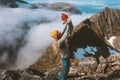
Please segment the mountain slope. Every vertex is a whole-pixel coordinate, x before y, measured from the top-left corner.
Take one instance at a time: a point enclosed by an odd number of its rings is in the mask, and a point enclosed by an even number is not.
[[[120,30],[120,22],[119,24],[120,18],[120,11],[116,10],[113,10],[109,8],[105,8],[104,10],[94,15],[88,19],[87,19],[82,22],[77,26],[76,27],[73,32],[73,34],[69,41],[70,48],[73,53],[78,52],[76,51],[80,48],[83,48],[85,51],[85,49],[87,46],[96,47],[97,51],[96,52],[94,51],[95,54],[93,54],[89,52],[86,51],[85,54],[81,54],[79,51],[79,54],[84,55],[88,57],[88,56],[92,56],[96,58],[99,63],[99,60],[98,60],[100,56],[104,56],[102,57],[106,58],[112,53],[109,51],[114,50],[113,54],[114,53],[117,53],[118,51],[110,45],[111,44],[107,42],[106,37],[108,37],[109,36],[109,37],[113,36],[113,32],[114,31],[116,32]],[[51,46],[47,48],[45,52],[43,57],[39,58],[41,59],[33,65],[31,67],[38,69],[45,68],[41,65],[45,64],[43,65],[49,65],[49,67],[48,68],[57,66],[50,63],[49,62],[52,62],[54,61],[50,58],[52,54],[55,58],[53,51],[52,53],[52,48]],[[114,35],[116,36],[120,36],[118,33],[115,33]],[[46,56],[48,58],[46,58],[47,60],[43,61],[43,60]],[[59,61],[56,57],[54,60],[55,61]],[[117,31],[116,29],[117,27]],[[110,36],[108,35],[112,35]],[[46,61],[50,61],[48,62]]]
[[[120,28],[120,21],[119,23],[120,17],[119,18],[120,14],[120,11],[116,10],[113,10],[109,8],[105,8],[103,11],[98,13],[94,15],[88,19],[85,20],[78,25],[73,33],[73,35],[71,39],[69,41],[71,48],[73,52],[77,50],[77,48],[86,48],[88,46],[96,47],[97,49],[97,50],[93,56],[95,56],[97,58],[102,55],[102,56],[106,58],[107,57],[110,55],[110,51],[109,48],[113,49],[112,50],[117,50],[112,48],[112,47],[107,41],[107,39],[113,36],[119,36],[120,34],[119,32]]]

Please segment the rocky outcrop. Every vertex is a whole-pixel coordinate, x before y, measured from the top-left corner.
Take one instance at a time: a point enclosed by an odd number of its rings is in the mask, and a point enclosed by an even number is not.
[[[106,59],[101,56],[99,59],[100,59],[100,64],[96,64],[96,60],[92,57],[89,57],[82,60],[80,60],[80,65],[79,65],[76,67],[72,68],[72,70],[74,73],[75,75],[75,71],[77,71],[77,75],[79,75],[79,80],[85,80],[83,79],[87,80],[85,79],[96,80],[119,80],[120,78],[120,73],[119,75],[120,71],[120,62],[119,64],[120,58],[120,54],[114,54],[112,55],[107,58]],[[93,60],[91,61],[95,63],[93,65],[90,61]],[[75,80],[78,80],[78,78],[77,76]],[[90,60],[89,62],[88,59],[90,59]],[[84,64],[86,65],[83,65]]]
[[[93,57],[87,57],[84,59],[79,61],[78,65],[74,66],[76,65],[71,65],[70,71],[68,75],[68,79],[66,80],[119,80],[120,78],[120,62],[119,64],[120,58],[120,54],[112,54],[114,55],[110,55],[108,58],[104,59],[103,57],[98,58],[100,59],[100,64],[97,64],[97,62],[95,58]],[[59,72],[61,68],[61,66],[60,66],[56,68],[46,69],[45,69],[38,71],[39,70],[29,68],[24,70],[0,70],[0,80],[35,80],[33,79],[38,80],[58,80],[59,76]]]

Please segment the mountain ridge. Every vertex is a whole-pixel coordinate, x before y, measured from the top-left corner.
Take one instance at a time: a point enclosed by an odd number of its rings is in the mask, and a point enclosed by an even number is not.
[[[100,27],[102,31],[101,31],[104,36],[105,38],[105,36],[109,38],[110,37],[112,36],[110,35],[120,35],[120,33],[116,33],[115,29],[116,30],[119,29],[120,31],[119,24],[120,26],[119,19],[120,21],[120,17],[119,14],[120,16],[120,11],[118,10],[114,10],[107,7],[104,9],[104,10],[99,13],[98,13],[90,18],[91,22],[95,23],[95,25],[99,27],[99,29]],[[107,32],[106,34],[106,29],[108,29]]]

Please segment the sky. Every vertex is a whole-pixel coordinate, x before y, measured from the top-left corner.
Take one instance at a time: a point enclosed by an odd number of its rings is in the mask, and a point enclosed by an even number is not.
[[[114,5],[115,6],[119,6],[120,8],[120,0],[24,0],[31,3],[47,3],[60,2],[65,2],[74,4],[85,5],[92,5],[105,6],[110,6]]]
[[[115,9],[120,9],[120,0],[24,0],[30,3],[49,3],[60,2],[64,2],[72,4],[76,6],[81,12],[94,13],[98,12],[102,10],[106,7],[112,8]]]

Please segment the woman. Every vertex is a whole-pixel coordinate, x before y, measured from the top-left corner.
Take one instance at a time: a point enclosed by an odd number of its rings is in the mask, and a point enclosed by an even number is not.
[[[62,68],[60,72],[60,75],[59,80],[67,80],[67,76],[69,71],[70,65],[70,60],[69,62],[70,58],[70,52],[66,42],[66,40],[61,40],[63,41],[59,40],[62,36],[62,34],[57,30],[55,30],[51,32],[50,35],[53,39],[54,37],[53,50],[54,48],[54,53],[57,54],[59,50],[61,54],[61,56]]]
[[[50,35],[53,39],[54,37],[54,41],[53,48],[55,52],[55,53],[59,53],[58,52],[60,49],[61,56],[62,68],[60,72],[60,75],[59,80],[67,80],[67,76],[70,68],[70,52],[71,54],[70,49],[68,42],[68,41],[72,34],[73,29],[73,25],[71,20],[68,16],[67,14],[63,13],[62,12],[61,19],[63,22],[64,25],[65,23],[65,27],[62,33],[57,30],[52,31]],[[62,39],[61,38],[64,34],[66,30],[67,32],[67,34],[65,39],[61,41],[58,39]]]

